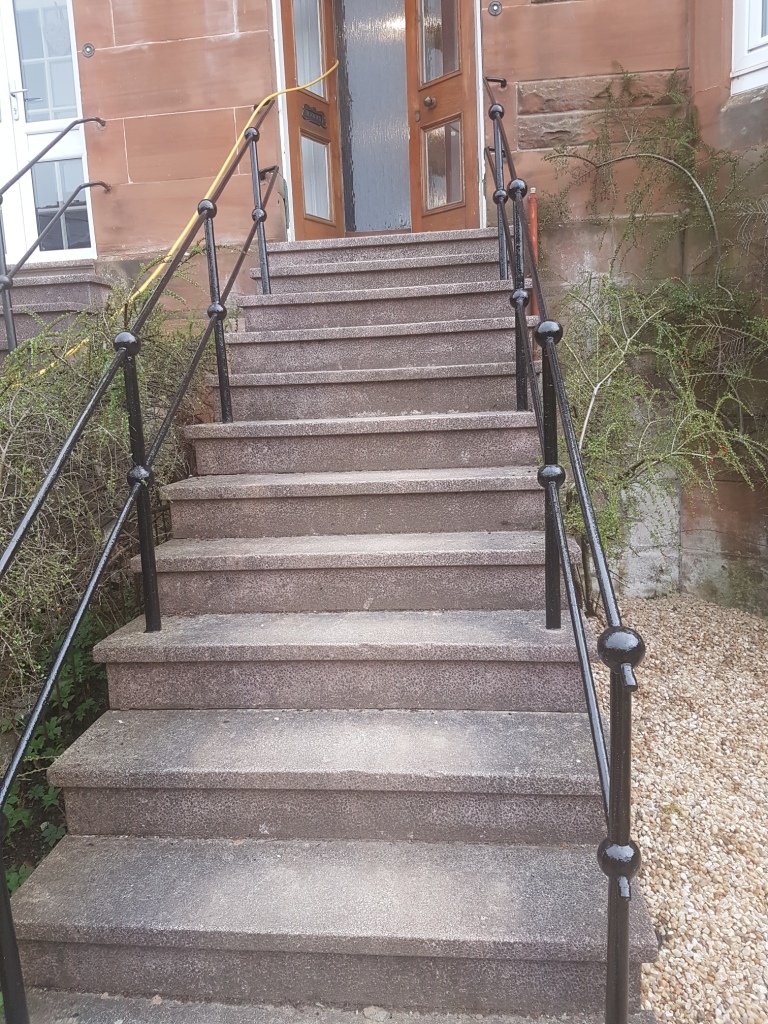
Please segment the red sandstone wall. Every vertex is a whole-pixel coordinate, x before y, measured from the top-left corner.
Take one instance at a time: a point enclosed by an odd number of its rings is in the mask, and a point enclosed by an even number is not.
[[[256,102],[275,88],[271,9],[267,0],[73,0],[83,110],[86,115],[98,114],[109,122],[106,131],[87,131],[90,177],[104,179],[114,187],[109,195],[93,194],[93,210],[99,255],[117,257],[162,251],[178,236],[232,145]],[[247,164],[222,201],[216,225],[221,242],[241,242],[249,228],[252,197]],[[277,120],[273,110],[264,128],[263,165],[278,162]],[[81,55],[86,42],[96,47],[91,59]],[[280,233],[280,217],[272,217],[271,232]]]

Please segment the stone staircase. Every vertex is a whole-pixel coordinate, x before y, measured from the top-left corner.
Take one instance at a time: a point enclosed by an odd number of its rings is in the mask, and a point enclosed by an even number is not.
[[[605,827],[572,634],[544,629],[542,493],[536,481],[537,437],[533,414],[513,411],[515,367],[507,286],[494,281],[494,232],[462,232],[272,245],[273,296],[242,298],[245,331],[228,338],[236,423],[191,426],[198,476],[169,487],[174,539],[157,550],[164,630],[148,635],[138,620],[99,645],[96,656],[108,665],[111,709],[57,762],[49,776],[65,792],[69,833],[13,899],[27,981],[43,989],[31,996],[35,1021],[263,1022],[343,1024],[371,1005],[397,1010],[395,1021],[439,1010],[441,1023],[489,1013],[506,1022],[570,1013],[596,1023],[604,1001],[606,884],[595,857]],[[640,962],[655,958],[655,937],[638,898],[632,939],[636,1005]],[[106,1000],[76,994],[90,992],[126,997]],[[363,1019],[389,1019],[370,1008]]]

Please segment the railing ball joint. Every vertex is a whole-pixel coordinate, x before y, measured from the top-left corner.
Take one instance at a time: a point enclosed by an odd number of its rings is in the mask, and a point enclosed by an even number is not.
[[[504,108],[501,104],[494,102],[489,109],[488,114],[491,120],[495,121],[503,119],[505,113]]]
[[[148,488],[154,481],[154,474],[152,470],[142,465],[134,465],[127,474],[127,482],[132,486],[137,483],[141,484]]]
[[[607,877],[620,880],[625,879],[629,881],[636,876],[641,866],[642,861],[640,849],[632,839],[627,845],[619,845],[607,838],[599,846],[597,856],[600,868]],[[620,884],[621,897],[629,899],[630,895],[629,888]]]
[[[5,274],[0,274],[0,290],[9,290],[12,286],[12,279]]]
[[[561,326],[557,321],[551,320],[545,320],[536,327],[534,334],[536,340],[542,348],[550,341],[557,345],[563,337],[563,330]]]
[[[252,212],[252,218],[255,224],[262,224],[266,221],[267,217],[267,211],[262,208],[254,208]]]
[[[217,213],[217,205],[210,199],[203,199],[198,205],[198,213],[207,219],[211,219],[215,217]]]
[[[523,288],[515,290],[510,296],[510,303],[513,307],[513,308],[519,304],[524,309],[527,307],[530,301],[530,297],[528,291]]]
[[[604,664],[614,672],[620,672],[623,665],[629,665],[633,669],[639,665],[645,656],[645,644],[641,636],[633,630],[624,626],[606,628],[597,641],[598,653]]]
[[[220,302],[212,302],[207,309],[207,314],[209,318],[219,321],[224,321],[227,316],[227,308]]]
[[[565,481],[566,477],[565,469],[560,464],[550,464],[541,466],[538,471],[537,476],[538,483],[542,488],[546,488],[549,484],[554,483],[559,489]]]
[[[513,199],[522,199],[527,195],[528,189],[527,183],[523,179],[515,178],[508,184],[508,194]]]
[[[498,206],[504,204],[508,201],[509,197],[506,190],[503,188],[497,188],[493,193],[493,199],[494,203]]]
[[[244,138],[249,143],[257,143],[260,139],[260,133],[258,129],[254,127],[251,127],[246,130]]]
[[[141,346],[140,340],[132,333],[128,331],[122,331],[115,337],[113,345],[116,350],[124,350],[128,356],[134,357],[140,352]]]

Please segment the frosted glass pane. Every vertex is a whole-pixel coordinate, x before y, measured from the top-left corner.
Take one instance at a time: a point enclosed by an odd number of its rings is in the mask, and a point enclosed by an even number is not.
[[[330,189],[330,172],[328,146],[302,134],[301,139],[302,167],[305,213],[325,220],[331,220]]]
[[[424,132],[425,146],[426,187],[427,210],[462,202],[463,198],[463,152],[460,121],[456,120]]]
[[[409,230],[410,224],[409,145],[404,0],[335,0],[335,15],[337,50],[340,62],[339,83],[342,159],[344,187],[345,225],[347,231]]]
[[[422,82],[427,83],[459,69],[459,49],[457,0],[422,0]]]
[[[301,85],[312,81],[320,76],[324,71],[323,64],[322,29],[321,23],[320,0],[293,0],[294,26],[297,73],[297,84]],[[325,96],[325,80],[310,87],[309,91],[321,96]]]
[[[28,91],[25,95],[25,113],[27,121],[35,121],[77,117],[74,71],[71,52],[69,14],[66,0],[13,0],[19,48],[23,87]]]

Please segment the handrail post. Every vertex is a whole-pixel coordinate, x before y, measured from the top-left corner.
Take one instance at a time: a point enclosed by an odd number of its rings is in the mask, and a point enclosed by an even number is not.
[[[515,290],[525,289],[524,239],[519,210],[522,200],[528,192],[527,185],[521,178],[516,178],[508,185],[508,196],[514,200],[513,239],[514,251],[511,255],[513,263],[513,278]],[[527,364],[524,347],[528,344],[527,322],[524,330],[520,330],[520,324],[516,320],[516,394],[518,411],[527,411],[529,407],[528,398]]]
[[[3,196],[0,194],[0,292],[2,296],[3,318],[5,327],[7,351],[12,352],[17,348],[17,341],[11,294],[12,280],[9,276],[6,255],[6,246],[3,222],[2,209]]]
[[[504,153],[500,121],[504,115],[504,109],[501,104],[494,102],[489,109],[489,116],[493,123],[494,139],[494,154],[495,188],[492,196],[497,208],[499,250],[499,264],[500,280],[509,280],[509,264],[503,216],[503,208],[509,197],[504,184]]]
[[[623,626],[607,628],[598,640],[598,652],[601,659],[610,669],[610,793],[607,836],[598,849],[598,859],[601,869],[609,879],[606,990],[606,1024],[627,1024],[629,1012],[630,963],[630,920],[631,882],[641,866],[641,851],[631,838],[631,770],[632,692],[635,687],[633,671],[645,654],[644,641],[635,631]]]
[[[564,478],[564,473],[559,464],[558,451],[557,400],[551,361],[551,350],[562,338],[562,327],[555,321],[544,321],[536,328],[535,335],[542,352],[543,433],[544,463],[538,482],[544,487],[545,497],[545,601],[547,629],[561,629],[561,591],[559,559],[553,492],[548,484],[559,480],[558,487]]]
[[[269,269],[265,225],[267,214],[262,202],[261,189],[261,179],[258,158],[257,144],[261,135],[256,127],[250,127],[244,135],[249,145],[254,203],[252,217],[257,226],[257,233],[262,290],[263,294],[271,294],[271,285]]]
[[[133,466],[128,474],[129,485],[141,484],[136,501],[146,625],[146,632],[156,632],[161,630],[161,618],[155,554],[150,493],[152,474],[146,465],[146,453],[136,361],[141,345],[139,339],[128,330],[117,334],[114,343],[115,350],[125,350],[124,372],[125,390],[131,452]]]
[[[214,320],[214,332],[222,421],[230,424],[233,419],[224,327],[227,311],[221,301],[221,297],[213,220],[217,212],[216,204],[211,199],[203,199],[198,206],[198,213],[204,217],[204,228],[211,303],[207,311],[210,320]]]
[[[29,1016],[17,939],[13,920],[9,893],[6,879],[4,859],[2,855],[2,846],[5,840],[5,818],[0,829],[0,985],[2,989],[4,1011],[6,1024],[29,1024]]]

